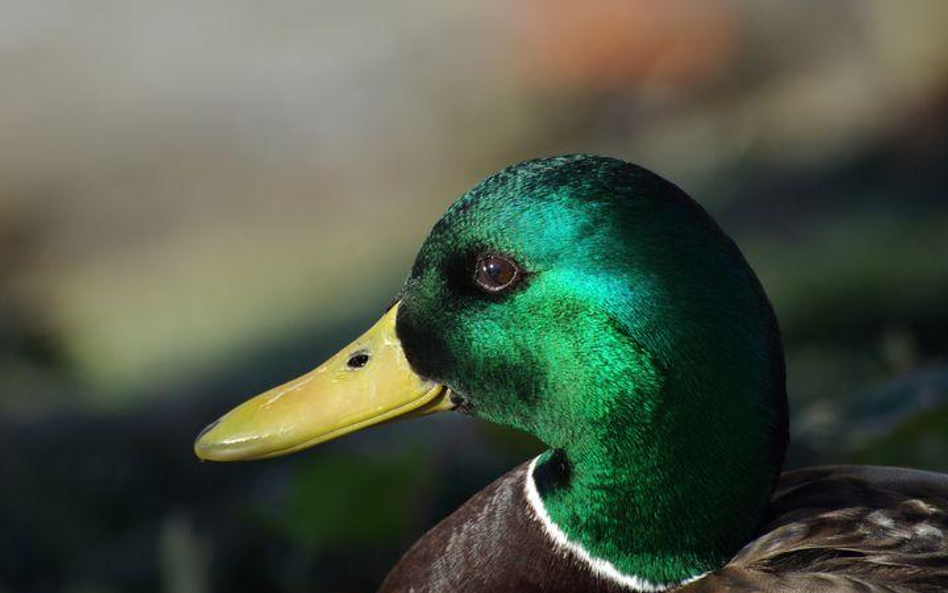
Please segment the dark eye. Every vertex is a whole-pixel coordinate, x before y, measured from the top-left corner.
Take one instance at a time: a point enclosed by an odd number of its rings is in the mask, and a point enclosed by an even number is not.
[[[508,258],[498,255],[488,255],[479,258],[476,265],[475,280],[479,287],[489,292],[499,292],[514,286],[521,275],[519,267]]]

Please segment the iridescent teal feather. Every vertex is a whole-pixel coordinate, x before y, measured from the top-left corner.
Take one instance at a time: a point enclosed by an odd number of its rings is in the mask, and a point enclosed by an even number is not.
[[[435,227],[419,254],[403,293],[398,333],[416,370],[449,386],[466,400],[465,406],[477,417],[532,433],[561,453],[560,464],[545,460],[538,469],[538,488],[551,517],[573,541],[622,570],[656,583],[677,582],[723,565],[759,528],[787,441],[783,359],[776,321],[760,285],[737,248],[701,208],[674,185],[639,167],[611,158],[577,155],[526,162],[492,176],[461,197]],[[526,270],[523,282],[507,295],[484,295],[469,281],[474,258],[486,252],[508,254]]]

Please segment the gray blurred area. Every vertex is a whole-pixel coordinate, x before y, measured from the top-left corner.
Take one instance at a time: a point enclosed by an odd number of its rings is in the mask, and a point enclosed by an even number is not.
[[[940,0],[793,1],[511,0],[503,2],[235,1],[3,0],[0,11],[0,592],[370,592],[408,544],[462,501],[541,446],[529,438],[461,417],[432,418],[377,428],[287,459],[232,465],[198,464],[189,449],[196,431],[230,405],[312,367],[352,338],[390,302],[430,226],[457,196],[485,175],[519,160],[558,153],[598,152],[637,162],[676,182],[706,207],[742,247],[775,304],[786,339],[794,429],[790,465],[848,462],[908,465],[948,472],[948,35],[948,4]]]

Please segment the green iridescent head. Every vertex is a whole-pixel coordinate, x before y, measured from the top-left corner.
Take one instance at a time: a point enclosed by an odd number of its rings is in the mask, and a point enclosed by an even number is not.
[[[583,446],[606,431],[647,435],[667,427],[670,419],[715,441],[746,432],[749,424],[761,435],[783,436],[783,364],[774,316],[757,280],[734,244],[700,207],[675,186],[642,168],[610,158],[579,155],[530,161],[510,168],[478,184],[448,210],[422,246],[401,296],[397,330],[410,362],[419,373],[445,383],[465,400],[464,408],[484,419],[528,431],[553,447]],[[494,255],[517,267],[513,283],[498,292],[488,290],[478,281],[479,265]]]
[[[590,550],[658,583],[681,579],[724,561],[757,527],[784,454],[787,427],[783,356],[775,316],[754,274],[735,245],[700,207],[675,185],[642,168],[612,158],[578,155],[529,161],[507,169],[483,181],[458,200],[438,223],[420,250],[402,294],[396,329],[407,357],[418,373],[443,383],[456,393],[462,409],[483,419],[529,432],[562,453],[566,470],[545,472],[540,487],[551,516]],[[639,534],[610,534],[608,525],[618,518]]]

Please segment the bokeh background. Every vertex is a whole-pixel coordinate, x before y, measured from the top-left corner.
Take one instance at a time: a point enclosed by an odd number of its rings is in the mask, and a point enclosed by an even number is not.
[[[774,301],[786,338],[794,429],[789,465],[848,462],[898,464],[948,471],[948,56],[948,4],[941,0],[781,1],[664,0],[491,0],[480,2],[329,0],[236,1],[8,0],[0,1],[0,592],[143,593],[370,592],[413,540],[490,480],[540,449],[530,438],[461,417],[438,417],[379,427],[286,459],[230,465],[199,464],[190,445],[201,426],[238,401],[311,368],[358,333],[389,304],[428,229],[452,200],[480,178],[512,162],[562,152],[599,152],[634,160],[673,180],[702,202],[740,244]]]

